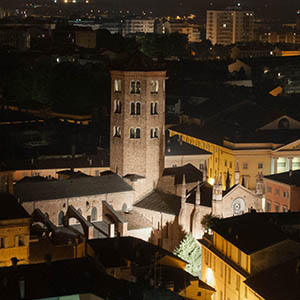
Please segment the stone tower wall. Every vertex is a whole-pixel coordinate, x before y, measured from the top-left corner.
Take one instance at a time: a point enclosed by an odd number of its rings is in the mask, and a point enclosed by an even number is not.
[[[136,174],[146,178],[145,191],[150,191],[155,188],[159,177],[161,176],[164,166],[164,142],[165,106],[165,99],[164,82],[166,78],[166,71],[147,71],[143,72],[123,71],[111,71],[112,85],[111,93],[110,156],[110,162],[111,170],[118,173],[121,177],[130,174]],[[141,102],[141,110],[140,115],[131,115],[131,102]],[[140,94],[134,94],[130,93],[131,81],[138,81],[140,82]],[[130,138],[130,128],[140,128],[141,132],[140,138]],[[151,93],[151,88],[150,86],[151,80],[158,80],[159,84],[159,88],[157,93]],[[121,92],[115,92],[114,87],[115,80],[121,80]],[[157,114],[151,114],[151,102],[158,102]],[[151,128],[158,128],[158,138],[151,138],[150,135]],[[120,127],[121,131],[120,137],[113,137],[114,126]],[[115,100],[121,102],[121,113],[115,113]]]

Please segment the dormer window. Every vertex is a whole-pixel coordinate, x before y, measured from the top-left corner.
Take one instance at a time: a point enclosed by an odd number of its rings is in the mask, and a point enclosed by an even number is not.
[[[158,93],[159,87],[159,81],[157,80],[151,80],[150,84],[150,88],[151,94],[155,94]]]
[[[136,81],[132,80],[130,83],[130,93],[133,94],[140,94],[141,88],[140,81]]]

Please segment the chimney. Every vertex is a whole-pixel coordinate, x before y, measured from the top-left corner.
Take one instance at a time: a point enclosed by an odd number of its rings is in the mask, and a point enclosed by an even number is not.
[[[15,269],[16,268],[19,261],[17,258],[18,257],[12,257],[11,259],[12,265]]]

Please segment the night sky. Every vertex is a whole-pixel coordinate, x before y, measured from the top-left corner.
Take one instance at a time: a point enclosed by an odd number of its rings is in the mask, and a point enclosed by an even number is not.
[[[116,5],[121,9],[141,9],[157,11],[162,11],[167,14],[178,13],[184,14],[190,12],[194,13],[198,10],[204,10],[211,8],[224,8],[227,6],[231,6],[235,5],[239,2],[246,8],[253,9],[260,15],[280,18],[284,20],[289,19],[294,19],[297,11],[300,7],[300,0],[223,0],[163,0],[165,1],[157,0],[92,0],[89,2],[97,5],[109,7],[116,7]],[[17,7],[29,2],[38,3],[53,3],[53,0],[1,0],[0,7]]]

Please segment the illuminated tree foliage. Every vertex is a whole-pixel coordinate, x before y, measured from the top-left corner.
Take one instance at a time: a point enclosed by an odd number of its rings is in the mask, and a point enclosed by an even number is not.
[[[201,274],[201,246],[189,232],[183,239],[180,243],[178,247],[174,250],[174,255],[178,256],[179,257],[188,262],[188,263],[185,270],[192,275],[200,278]]]

